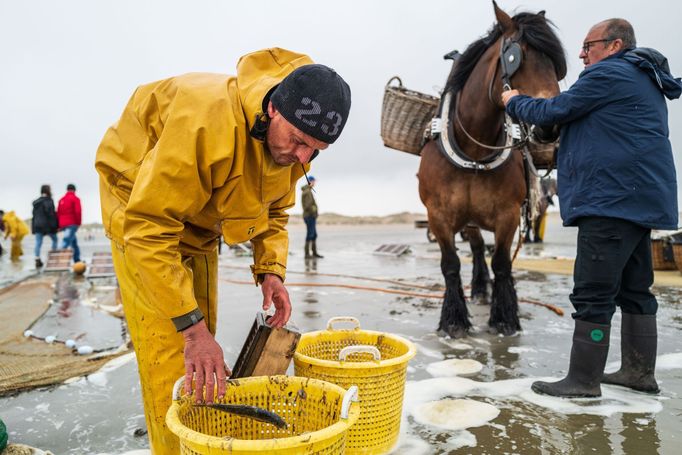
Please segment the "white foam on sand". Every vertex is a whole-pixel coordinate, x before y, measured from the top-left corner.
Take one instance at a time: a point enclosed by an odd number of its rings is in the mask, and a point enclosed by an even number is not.
[[[421,404],[414,409],[413,416],[416,422],[426,425],[429,425],[448,430],[463,430],[469,428],[482,426],[494,419],[499,415],[500,411],[497,407],[489,404],[473,400],[465,399],[444,399]]]
[[[656,366],[656,370],[665,370],[682,369],[682,353],[671,353],[667,354],[664,354],[657,357]]]
[[[119,455],[151,455],[151,450],[149,449],[141,449],[137,450],[129,451],[118,454]],[[100,453],[96,455],[113,455],[107,452],[105,453]]]
[[[448,450],[452,451],[464,447],[475,447],[477,444],[477,440],[475,435],[468,431],[463,430],[458,432],[452,437],[447,440]]]
[[[398,442],[395,448],[389,453],[392,455],[429,455],[433,453],[433,449],[430,444],[412,434],[413,433],[403,432],[401,427],[401,434]]]
[[[100,373],[107,373],[113,371],[130,362],[135,360],[135,352],[131,352],[114,358],[102,366],[98,371]]]
[[[449,338],[439,338],[439,341],[443,344],[455,350],[464,351],[468,351],[474,349],[472,345],[454,340],[448,337]]]
[[[530,347],[512,346],[507,349],[509,353],[518,354],[528,352],[536,352],[536,349]]]
[[[483,397],[503,401],[525,401],[558,413],[575,415],[580,414],[599,415],[607,417],[617,413],[656,413],[662,410],[661,398],[646,395],[615,386],[602,385],[602,397],[594,399],[567,399],[541,395],[534,393],[529,386],[538,379],[554,381],[560,378],[528,378],[486,382],[482,382],[460,377],[439,377],[418,381],[409,381],[406,385],[404,408],[406,415],[413,415],[421,404],[447,397]]]
[[[482,370],[483,366],[480,362],[472,359],[458,359],[455,358],[429,364],[426,369],[428,373],[435,377],[472,375],[478,373]]]
[[[438,359],[443,359],[445,355],[441,352],[433,349],[427,348],[422,345],[418,344],[416,344],[417,349],[418,353],[422,354],[428,357]]]
[[[656,371],[682,369],[682,353],[669,353],[657,356],[656,363]],[[612,373],[620,369],[621,363],[620,359],[606,363],[605,372]]]
[[[106,387],[108,383],[108,379],[106,373],[97,372],[89,375],[86,378],[89,383],[102,388]]]

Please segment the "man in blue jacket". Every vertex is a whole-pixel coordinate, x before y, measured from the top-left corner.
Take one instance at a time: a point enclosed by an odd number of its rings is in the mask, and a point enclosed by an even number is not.
[[[601,395],[600,382],[620,385],[644,392],[657,393],[659,389],[654,375],[657,340],[656,320],[657,300],[650,290],[653,280],[650,240],[650,229],[676,229],[678,224],[677,183],[668,129],[667,107],[664,96],[671,100],[679,97],[682,90],[681,80],[672,77],[665,57],[653,49],[637,48],[632,26],[624,19],[609,19],[593,26],[585,38],[580,56],[586,67],[570,89],[551,99],[537,99],[521,95],[516,90],[504,91],[501,97],[508,113],[520,121],[538,125],[560,125],[561,132],[557,163],[560,208],[564,226],[578,226],[577,252],[574,273],[574,287],[570,299],[574,307],[575,327],[568,376],[559,382],[536,382],[531,386],[535,392],[562,397],[593,397]],[[622,357],[620,370],[612,374],[603,374],[609,346],[610,322],[617,305],[622,309],[621,339]]]

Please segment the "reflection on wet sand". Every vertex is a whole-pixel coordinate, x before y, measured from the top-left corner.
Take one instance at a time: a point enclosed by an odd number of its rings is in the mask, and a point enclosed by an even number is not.
[[[418,345],[418,354],[409,364],[400,442],[394,453],[412,455],[442,453],[465,454],[490,454],[621,453],[626,455],[679,454],[678,435],[682,419],[682,361],[680,304],[682,289],[658,286],[655,290],[659,299],[659,351],[656,374],[662,389],[662,396],[651,396],[609,386],[603,388],[604,397],[593,400],[566,400],[535,395],[529,385],[537,379],[559,378],[565,374],[573,324],[568,296],[573,285],[570,275],[515,270],[518,298],[534,299],[557,306],[566,312],[563,317],[536,305],[519,304],[523,331],[512,337],[495,336],[487,332],[488,306],[469,305],[475,330],[461,340],[438,337],[436,331],[441,306],[439,299],[390,294],[361,288],[411,289],[392,283],[363,282],[361,278],[388,280],[427,287],[413,290],[422,293],[437,293],[442,285],[438,253],[413,226],[321,226],[326,254],[323,260],[304,260],[302,252],[303,226],[292,226],[287,282],[351,284],[358,288],[290,286],[289,290],[293,306],[293,319],[302,331],[322,330],[331,316],[352,315],[361,318],[363,329],[385,331],[406,337]],[[133,433],[144,425],[134,360],[123,365],[49,390],[38,390],[0,399],[4,421],[12,424],[14,439],[61,454],[102,453],[121,454],[145,447],[146,441]],[[248,283],[241,285],[220,281],[219,297],[220,313],[229,317],[219,321],[217,338],[225,350],[228,363],[233,361],[263,300],[259,289],[254,286],[248,270],[253,258],[236,256],[224,249],[220,259],[220,278]],[[445,399],[465,399],[496,407],[500,414],[481,426],[452,431],[415,420],[414,413],[422,404]],[[520,258],[572,255],[575,233],[549,224],[544,244],[521,249]],[[464,377],[431,375],[430,365],[454,359],[481,362],[481,371]],[[413,253],[396,258],[378,257],[370,253],[383,243],[409,243]],[[620,318],[615,318],[609,364],[620,365]],[[463,261],[463,283],[471,279],[471,265]],[[9,264],[1,263],[0,272],[8,273]],[[468,245],[458,244],[464,254]]]

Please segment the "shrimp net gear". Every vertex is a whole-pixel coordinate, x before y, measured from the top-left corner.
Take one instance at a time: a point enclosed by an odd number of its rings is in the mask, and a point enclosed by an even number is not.
[[[47,275],[30,277],[22,281],[0,289],[0,307],[5,317],[0,318],[0,396],[6,395],[42,386],[57,384],[71,378],[85,375],[96,371],[113,358],[128,351],[127,347],[110,351],[96,352],[91,355],[77,355],[58,336],[56,342],[47,343],[38,336],[27,337],[23,335],[27,328],[36,326],[49,312],[52,300],[56,300],[56,295],[60,289],[58,282],[63,276]],[[86,328],[88,332],[100,330],[100,325]],[[120,325],[122,321],[111,316]]]

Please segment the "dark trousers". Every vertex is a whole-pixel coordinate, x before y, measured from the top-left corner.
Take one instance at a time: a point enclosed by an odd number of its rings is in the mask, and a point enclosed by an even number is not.
[[[304,217],[304,221],[306,225],[306,241],[315,240],[316,240],[317,236],[316,227],[316,217]]]
[[[577,252],[574,273],[574,288],[570,299],[576,311],[572,315],[574,319],[601,324],[609,324],[617,306],[625,313],[641,315],[656,315],[658,305],[655,297],[650,291],[654,276],[653,270],[649,229],[621,219],[602,217],[586,217],[578,220],[578,233]]]

